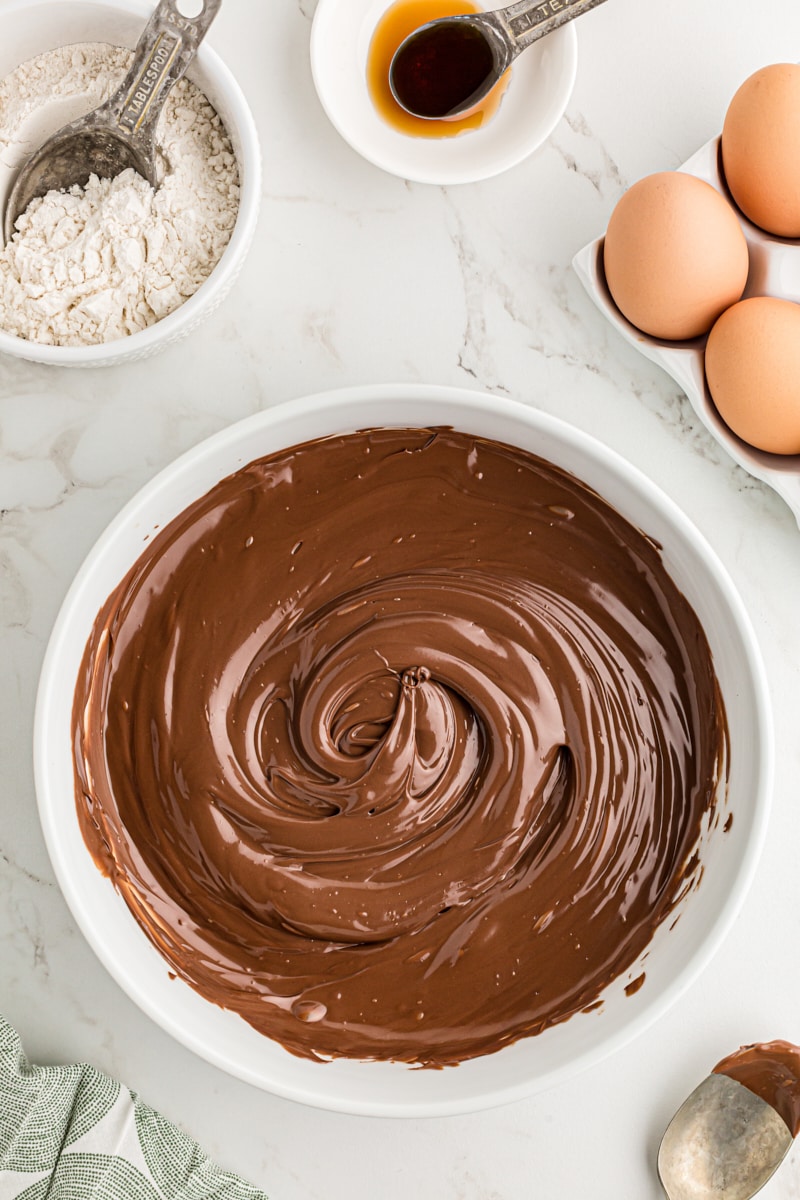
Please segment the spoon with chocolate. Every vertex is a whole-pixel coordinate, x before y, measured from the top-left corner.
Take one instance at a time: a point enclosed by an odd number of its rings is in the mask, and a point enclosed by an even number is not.
[[[721,1061],[680,1107],[663,1136],[658,1155],[658,1173],[668,1200],[750,1200],[776,1171],[800,1129],[800,1047],[781,1040],[745,1046]]]
[[[412,115],[428,119],[450,119],[462,116],[480,104],[521,52],[556,29],[600,4],[604,0],[519,0],[508,6],[494,11],[462,14],[435,19],[420,26],[401,43],[390,62],[389,85],[396,102]]]
[[[11,240],[16,221],[32,200],[52,190],[66,190],[74,185],[85,186],[92,174],[111,180],[131,166],[156,189],[159,185],[155,137],[156,126],[168,93],[190,65],[221,4],[221,0],[201,0],[200,12],[187,17],[179,7],[183,0],[159,0],[136,46],[131,67],[115,93],[100,106],[69,124],[48,138],[21,167],[7,200],[3,224],[4,240]]]

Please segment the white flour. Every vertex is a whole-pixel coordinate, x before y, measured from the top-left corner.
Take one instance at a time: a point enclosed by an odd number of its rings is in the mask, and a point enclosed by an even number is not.
[[[155,191],[131,169],[111,181],[92,178],[85,189],[74,188],[68,193],[53,192],[32,202],[17,223],[15,236],[0,254],[0,329],[38,344],[89,345],[118,339],[155,323],[180,305],[198,289],[220,259],[233,231],[239,204],[238,172],[233,149],[219,117],[199,88],[182,79],[169,94],[157,131],[161,162],[161,186]],[[53,130],[98,105],[116,89],[132,58],[130,50],[87,42],[58,49],[24,63],[0,83],[0,163],[15,167],[44,137],[40,130],[31,145],[32,131],[47,111]],[[53,119],[53,103],[61,101],[60,113]]]

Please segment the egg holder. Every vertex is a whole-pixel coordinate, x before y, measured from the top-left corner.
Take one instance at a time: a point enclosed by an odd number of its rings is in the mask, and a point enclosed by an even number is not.
[[[601,236],[580,250],[573,259],[574,270],[595,305],[618,332],[645,357],[664,369],[684,391],[700,421],[734,461],[751,475],[770,486],[787,503],[800,527],[800,455],[778,455],[752,447],[734,434],[721,418],[712,399],[706,382],[704,356],[707,335],[684,341],[657,339],[642,332],[624,317],[611,296],[605,277],[603,259],[605,237]],[[762,230],[747,219],[732,199],[722,171],[720,140],[719,136],[706,144],[678,169],[707,182],[729,203],[738,218],[746,240],[749,254],[749,271],[743,297],[768,296],[800,302],[800,240],[781,239]]]

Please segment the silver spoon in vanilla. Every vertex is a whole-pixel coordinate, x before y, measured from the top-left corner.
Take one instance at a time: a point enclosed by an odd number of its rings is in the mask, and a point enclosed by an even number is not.
[[[395,52],[389,68],[389,85],[396,102],[411,115],[428,119],[452,119],[463,116],[481,103],[521,52],[556,29],[600,4],[604,0],[519,0],[507,7],[488,12],[467,13],[439,18],[423,24],[405,38]]]

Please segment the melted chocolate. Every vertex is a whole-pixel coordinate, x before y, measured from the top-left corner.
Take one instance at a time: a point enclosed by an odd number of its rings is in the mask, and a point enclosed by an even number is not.
[[[725,746],[724,713],[705,636],[692,609],[668,577],[654,544],[576,479],[528,453],[447,430],[378,430],[313,442],[272,455],[223,480],[160,533],[103,606],[86,648],[73,706],[77,806],[86,845],[172,968],[201,993],[300,1055],[363,1057],[442,1065],[477,1056],[552,1025],[595,1003],[606,984],[634,963],[687,885],[703,818],[713,807]]]
[[[786,1124],[795,1138],[800,1130],[800,1047],[783,1040],[778,1040],[767,1043],[757,1043],[744,1046],[720,1062],[714,1069],[713,1073],[727,1075],[743,1085],[773,1107]]]

